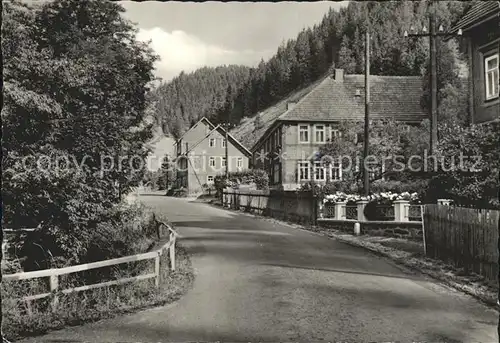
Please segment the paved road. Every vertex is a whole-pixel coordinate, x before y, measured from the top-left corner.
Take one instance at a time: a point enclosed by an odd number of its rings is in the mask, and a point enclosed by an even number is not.
[[[498,342],[496,328],[498,314],[468,297],[415,275],[407,274],[391,263],[366,252],[314,234],[241,214],[236,214],[202,204],[157,196],[147,196],[146,202],[169,215],[182,236],[182,243],[192,254],[196,277],[193,287],[182,299],[170,305],[80,327],[65,329],[28,342],[73,341],[106,342],[258,341],[318,341],[381,342],[385,341],[470,342]]]

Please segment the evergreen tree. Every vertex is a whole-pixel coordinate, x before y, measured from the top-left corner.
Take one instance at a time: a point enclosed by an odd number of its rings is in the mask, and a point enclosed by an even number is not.
[[[356,61],[353,55],[353,53],[350,47],[349,46],[349,40],[347,36],[344,36],[340,48],[338,60],[338,68],[344,69],[346,73],[350,74],[355,72],[356,70]]]

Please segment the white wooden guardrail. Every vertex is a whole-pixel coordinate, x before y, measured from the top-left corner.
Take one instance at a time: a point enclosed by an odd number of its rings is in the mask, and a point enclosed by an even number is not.
[[[167,249],[169,249],[170,269],[175,272],[175,258],[176,254],[175,249],[176,239],[178,235],[169,225],[163,222],[158,222],[162,225],[166,226],[169,230],[169,241],[164,245],[155,251],[129,256],[91,263],[61,268],[48,269],[36,271],[2,275],[2,281],[6,281],[23,280],[48,277],[50,278],[50,293],[46,293],[27,296],[18,300],[30,301],[47,297],[54,295],[52,302],[52,308],[57,307],[59,293],[66,294],[115,285],[146,279],[155,278],[155,286],[159,288],[160,282],[160,258]],[[73,273],[137,261],[146,260],[155,259],[155,264],[154,273],[145,274],[121,279],[60,290],[59,287],[59,276]]]

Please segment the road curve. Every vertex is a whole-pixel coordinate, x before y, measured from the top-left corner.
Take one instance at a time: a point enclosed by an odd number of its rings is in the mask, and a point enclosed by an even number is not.
[[[498,342],[496,325],[498,313],[480,304],[472,298],[437,284],[421,276],[409,274],[390,262],[367,252],[318,235],[243,214],[239,214],[186,200],[151,195],[141,197],[145,202],[168,216],[175,224],[181,236],[181,243],[191,254],[196,277],[193,287],[185,296],[173,304],[78,327],[69,328],[22,342],[121,342],[256,341],[277,342],[281,341],[412,342]]]

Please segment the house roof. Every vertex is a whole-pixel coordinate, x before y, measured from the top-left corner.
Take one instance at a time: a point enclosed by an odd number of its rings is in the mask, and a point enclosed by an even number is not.
[[[364,120],[365,113],[364,94],[364,75],[345,75],[343,81],[337,81],[330,77],[326,77],[291,109],[286,111],[277,118],[273,124],[284,121],[305,122],[309,121],[320,122],[335,122],[343,120]],[[427,117],[420,104],[420,100],[422,93],[422,76],[370,76],[370,118],[375,119],[392,119],[409,122],[418,122]],[[253,146],[252,151],[271,128],[270,124]],[[359,96],[355,96],[358,90]]]
[[[280,115],[287,111],[287,105],[290,103],[297,103],[313,89],[321,83],[322,79],[321,79],[308,86],[296,91],[292,92],[282,100],[264,110],[253,117],[249,118],[244,118],[241,124],[230,132],[241,141],[246,147],[252,147],[258,140],[276,121]],[[256,125],[256,119],[258,115],[262,124],[259,128]]]
[[[214,131],[216,130],[223,135],[225,135],[226,131],[221,125],[216,126],[205,117],[203,117],[194,125],[179,138],[175,143],[175,145],[182,140],[182,139],[187,132],[188,132],[200,122],[204,122],[209,126],[210,130],[210,134]],[[248,156],[251,156],[251,152],[232,135],[228,132],[228,140]],[[190,150],[191,151],[194,147],[198,145],[210,135],[207,135],[203,138],[193,146]]]
[[[174,145],[177,145],[178,142],[182,140],[182,139],[190,130],[196,126],[201,122],[205,122],[210,128],[212,131],[215,127],[215,125],[209,121],[206,117],[202,117],[200,120],[193,125],[183,134],[175,141]]]
[[[500,14],[500,1],[479,1],[472,5],[467,11],[453,27],[451,30],[452,34],[460,29],[465,31],[471,28],[477,24],[485,20]]]

